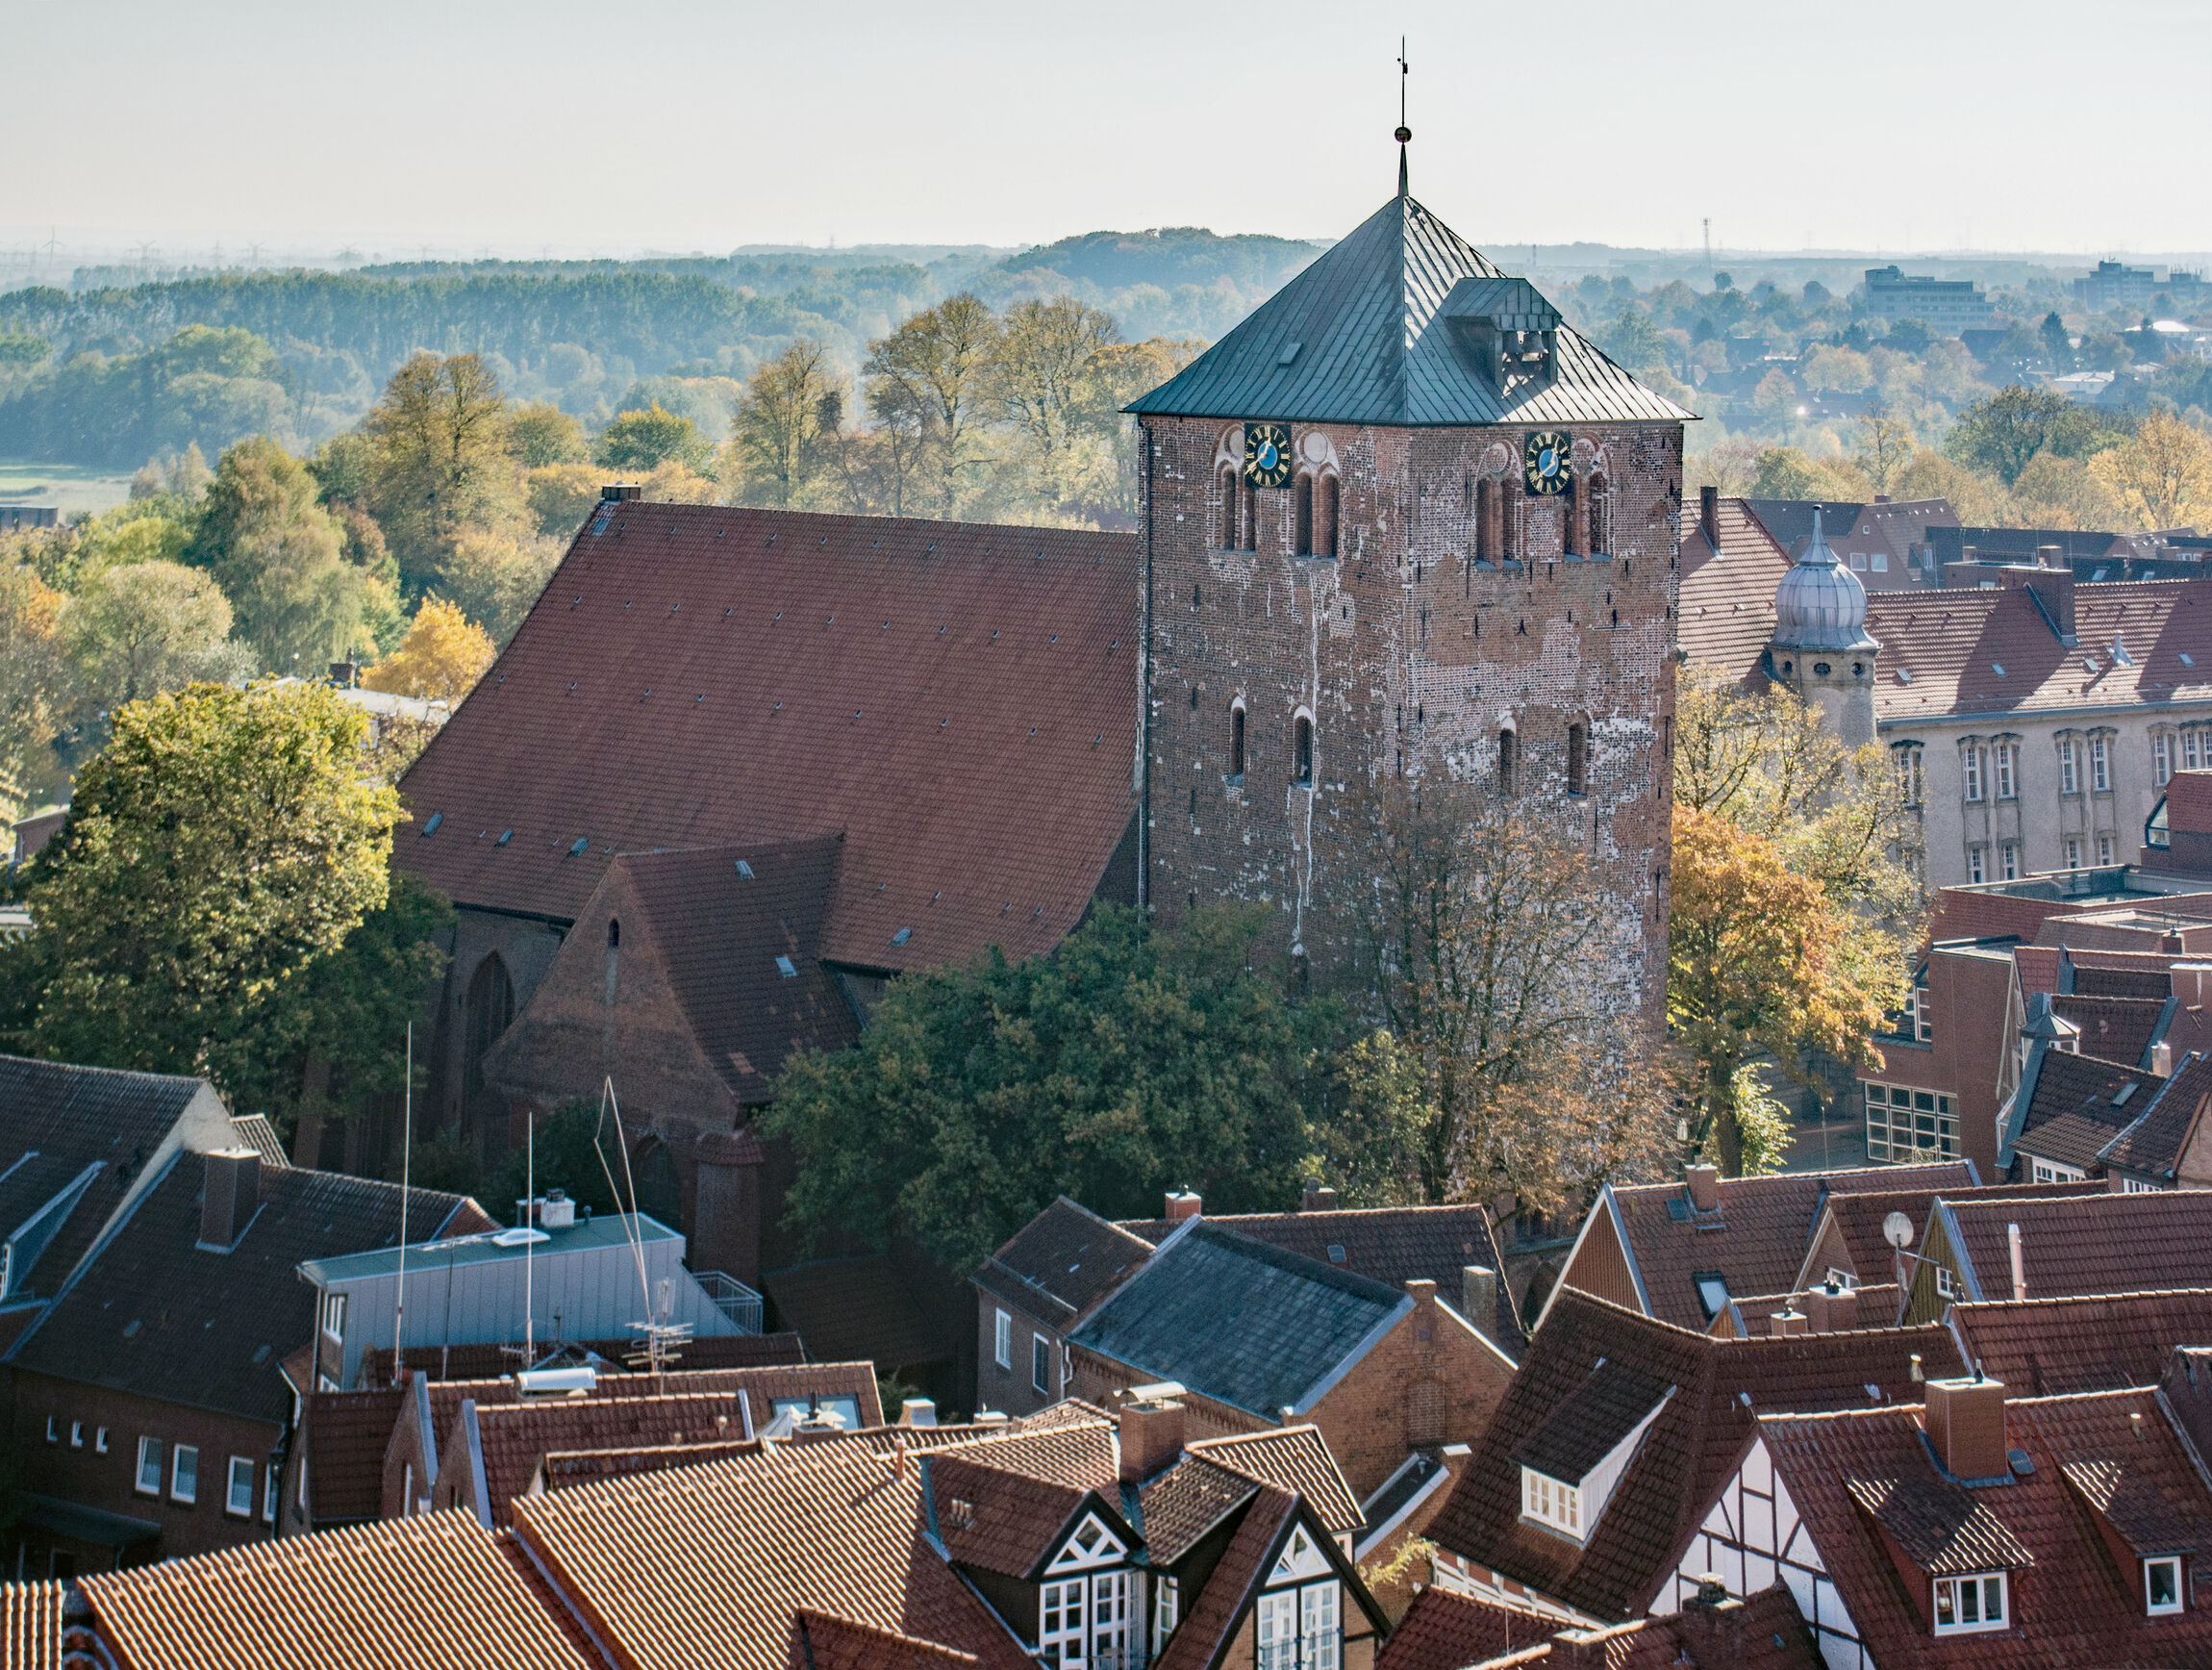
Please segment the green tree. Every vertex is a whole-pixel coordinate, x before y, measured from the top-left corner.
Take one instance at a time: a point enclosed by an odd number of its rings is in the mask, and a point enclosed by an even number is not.
[[[1084,500],[1094,502],[1106,495],[1112,469],[1111,439],[1120,420],[1110,400],[1114,388],[1102,375],[1107,350],[1117,342],[1119,333],[1112,316],[1066,295],[1047,301],[1030,299],[1016,303],[1006,314],[990,386],[1001,418],[1016,437],[1014,465],[1026,479],[1024,496],[1047,511]]]
[[[919,425],[924,489],[939,517],[955,519],[973,495],[993,454],[987,443],[993,383],[1002,340],[1002,327],[988,306],[970,292],[963,292],[909,318],[889,336],[872,342],[864,366],[871,405],[885,404],[915,414]]]
[[[1778,369],[1766,372],[1753,392],[1751,404],[1761,419],[1772,429],[1778,431],[1786,429],[1796,422],[1798,395],[1795,383]]]
[[[1911,423],[1878,406],[1870,408],[1857,421],[1850,460],[1879,493],[1892,493],[1893,485],[1919,447]]]
[[[1644,372],[1666,367],[1665,343],[1649,314],[1638,307],[1624,306],[1611,324],[1600,333],[1599,343],[1606,353],[1624,368],[1634,372]]]
[[[1150,932],[1138,913],[1107,906],[1051,953],[1013,965],[993,951],[965,968],[911,973],[891,985],[858,1046],[839,1053],[795,1056],[781,1076],[764,1127],[793,1142],[799,1162],[790,1219],[817,1241],[851,1232],[914,1238],[933,1256],[965,1271],[1061,1192],[1112,1218],[1152,1211],[1165,1189],[1190,1186],[1228,1212],[1272,1206],[1294,1192],[1306,1152],[1297,1033],[1278,984],[1251,968],[1270,915],[1229,906],[1202,910],[1173,938]]]
[[[51,746],[75,697],[63,626],[66,597],[44,582],[31,566],[7,560],[0,552],[0,816],[11,820],[40,801],[56,787],[60,767]]]
[[[2052,370],[2061,373],[2072,372],[2074,363],[2072,339],[2059,314],[2052,310],[2042,321],[2039,334],[2044,357]]]
[[[220,589],[207,573],[168,561],[109,567],[98,573],[70,600],[64,618],[65,635],[82,688],[90,701],[105,711],[171,691],[201,678],[225,679],[247,671],[228,643],[233,610]]]
[[[429,584],[465,527],[504,527],[517,518],[520,504],[520,470],[513,451],[508,412],[491,370],[473,353],[443,358],[419,353],[395,371],[362,428],[371,443],[369,499],[411,596]]]
[[[28,1005],[29,1043],[48,1058],[164,1073],[208,1073],[223,1085],[252,1085],[290,1042],[288,1001],[300,979],[388,900],[391,831],[401,814],[396,793],[361,775],[367,721],[327,686],[262,684],[243,690],[202,684],[119,710],[110,743],[78,772],[70,821],[33,865],[27,898],[40,931],[23,940],[7,983]]]
[[[744,501],[788,508],[801,502],[824,466],[823,439],[835,435],[842,423],[842,384],[829,367],[820,343],[802,338],[754,373],[735,410],[731,448],[733,471]]]
[[[554,465],[588,462],[591,452],[579,420],[552,403],[540,401],[517,405],[510,417],[513,448],[522,468],[528,470]]]
[[[1963,409],[1944,442],[1944,451],[1956,462],[1993,475],[2009,490],[2036,455],[2048,450],[2063,456],[2081,456],[2090,451],[2097,425],[2094,417],[2060,394],[2043,391],[2031,391],[2015,384]]]
[[[256,437],[229,449],[220,461],[189,556],[209,570],[231,601],[238,634],[272,671],[319,673],[325,663],[377,636],[396,602],[370,573],[344,561],[345,540],[340,524],[318,503],[317,485],[306,467],[266,437]]]
[[[702,474],[712,468],[713,449],[691,418],[667,411],[656,402],[648,410],[623,412],[613,419],[602,434],[597,460],[611,469],[647,471],[671,459]]]

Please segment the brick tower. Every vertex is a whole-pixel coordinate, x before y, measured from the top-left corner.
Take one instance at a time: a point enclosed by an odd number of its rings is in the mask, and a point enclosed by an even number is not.
[[[1141,726],[1144,898],[1158,921],[1175,922],[1194,900],[1234,896],[1279,905],[1295,943],[1312,915],[1348,792],[1394,774],[1483,780],[1555,806],[1563,827],[1592,846],[1616,904],[1607,953],[1647,1023],[1663,1020],[1683,410],[1643,386],[1571,328],[1531,284],[1502,272],[1409,195],[1401,165],[1399,193],[1176,377],[1133,404],[1145,434],[1144,698]]]

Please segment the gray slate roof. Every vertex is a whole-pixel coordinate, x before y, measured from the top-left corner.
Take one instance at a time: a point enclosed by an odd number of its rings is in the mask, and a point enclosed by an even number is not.
[[[1070,1341],[1139,1370],[1153,1379],[1178,1381],[1191,1391],[1274,1420],[1287,1405],[1301,1411],[1381,1330],[1412,1308],[1413,1301],[1398,1290],[1200,1221],[1173,1238],[1068,1336]]]
[[[1681,421],[1693,416],[1642,385],[1565,323],[1557,326],[1558,373],[1548,385],[1499,397],[1455,348],[1445,314],[1474,311],[1484,298],[1501,302],[1523,326],[1557,315],[1532,288],[1512,279],[1409,196],[1399,195],[1321,256],[1177,376],[1131,404],[1136,414],[1415,426],[1521,422]]]

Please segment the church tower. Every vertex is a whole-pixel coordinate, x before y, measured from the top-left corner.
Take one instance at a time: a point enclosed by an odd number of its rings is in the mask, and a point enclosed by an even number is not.
[[[1646,1022],[1663,1023],[1671,816],[1670,773],[1684,411],[1637,381],[1570,327],[1535,287],[1490,263],[1409,194],[1401,157],[1400,192],[1177,376],[1133,404],[1144,436],[1144,657],[1140,777],[1145,902],[1160,923],[1176,922],[1194,901],[1236,897],[1276,905],[1295,945],[1318,907],[1336,831],[1355,793],[1389,777],[1476,779],[1555,810],[1563,830],[1590,847],[1616,903],[1606,944]]]

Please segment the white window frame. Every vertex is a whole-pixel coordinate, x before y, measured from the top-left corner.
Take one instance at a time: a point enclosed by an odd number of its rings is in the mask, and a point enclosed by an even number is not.
[[[2089,745],[2092,787],[2095,793],[2111,793],[2110,753],[2108,739],[2102,735],[2091,736]]]
[[[2069,838],[2065,843],[2066,868],[2070,871],[2076,871],[2080,869],[2080,840]]]
[[[225,1507],[226,1515],[248,1519],[252,1517],[254,1506],[254,1490],[255,1463],[250,1457],[232,1455],[228,1460]]]
[[[171,1445],[169,1495],[170,1500],[188,1505],[197,1504],[198,1446],[180,1444]],[[186,1476],[186,1465],[189,1456],[190,1477],[189,1484]]]
[[[2158,1185],[2136,1178],[2124,1177],[2122,1180],[2122,1192],[2127,1194],[2158,1192]]]
[[[2195,729],[2189,729],[2182,732],[2182,755],[2185,770],[2199,770],[2200,748],[2200,733]]]
[[[1332,1577],[1325,1580],[1263,1591],[1254,1607],[1255,1660],[1259,1670],[1342,1670],[1342,1585]]]
[[[1825,1279],[1836,1284],[1844,1292],[1855,1292],[1861,1283],[1857,1275],[1830,1265],[1825,1272]]]
[[[1041,1394],[1050,1395],[1050,1343],[1044,1333],[1033,1331],[1031,1376],[1033,1388]]]
[[[1986,848],[1980,844],[1970,846],[1968,857],[1969,884],[1980,884],[1986,881]]]
[[[2086,1173],[2080,1169],[2030,1155],[2032,1182],[2038,1184],[2071,1183],[2086,1180]]]
[[[161,1439],[143,1434],[139,1440],[135,1488],[137,1494],[159,1498],[162,1493],[162,1480],[164,1468],[163,1443]],[[149,1463],[151,1475],[149,1483]]]
[[[281,1479],[278,1469],[272,1465],[265,1471],[262,1516],[264,1523],[274,1524],[277,1518],[281,1493]]]
[[[2182,1585],[2182,1562],[2179,1556],[2163,1556],[2143,1559],[2144,1591],[2147,1615],[2157,1616],[2175,1614],[2185,1610],[2186,1601]],[[2156,1567],[2166,1567],[2171,1575],[2171,1601],[2165,1604],[2158,1604],[2153,1599],[2150,1585],[2152,1570]]]
[[[994,1315],[994,1360],[999,1369],[1011,1371],[1012,1359],[1012,1316],[1006,1309],[997,1308]]]
[[[1179,1623],[1179,1579],[1162,1574],[1154,1580],[1152,1618],[1152,1654],[1156,1657],[1165,1648]]]
[[[2074,740],[2070,737],[2059,741],[2058,747],[2060,766],[2060,791],[2063,797],[2076,795],[2079,791],[2079,779],[2078,763]]]
[[[1580,1542],[1584,1535],[1579,1486],[1556,1480],[1525,1465],[1521,1469],[1522,1496],[1522,1517]]]
[[[1999,870],[2000,879],[2007,881],[2020,879],[2019,846],[2017,842],[2008,841],[2000,844]]]
[[[1088,1634],[1090,1584],[1086,1576],[1046,1582],[1042,1587],[1040,1601],[1040,1655],[1047,1665],[1077,1665],[1083,1663]]]
[[[2015,766],[2015,749],[2011,744],[1998,744],[1993,748],[1994,782],[1995,797],[1999,800],[2017,799],[2017,779]]]
[[[109,1452],[109,1429],[103,1425],[95,1429],[94,1454],[104,1455]]]
[[[2104,834],[2098,837],[2098,862],[2099,867],[2108,867],[2115,862],[2114,837],[2109,834]]]
[[[1934,1579],[1935,1613],[1934,1634],[1941,1636],[2002,1630],[2010,1626],[2009,1573],[1993,1572]],[[1951,1622],[1944,1622],[1948,1598]],[[1970,1609],[1973,1614],[1971,1620],[1965,1616]],[[1994,1615],[1989,1604],[1995,1602]]]
[[[1132,1637],[1138,1627],[1134,1618],[1135,1577],[1130,1570],[1123,1568],[1098,1573],[1092,1578],[1090,1629],[1091,1661],[1095,1665],[1123,1666],[1137,1657]]]
[[[1922,804],[1924,787],[1924,772],[1923,745],[1916,743],[1898,744],[1894,750],[1898,786],[1905,804],[1915,806]]]
[[[2162,788],[2169,781],[2173,773],[2173,739],[2169,734],[2161,732],[2151,738],[2154,785]]]
[[[1979,803],[1983,798],[1983,761],[1982,750],[1978,745],[1969,745],[1962,749],[1964,798],[1968,803]]]
[[[324,1336],[342,1345],[348,1295],[342,1292],[332,1292],[325,1295],[323,1300],[321,1326]]]
[[[1939,1264],[1936,1266],[1935,1282],[1939,1295],[1946,1298],[1956,1297],[1956,1284],[1951,1270],[1947,1266]]]

